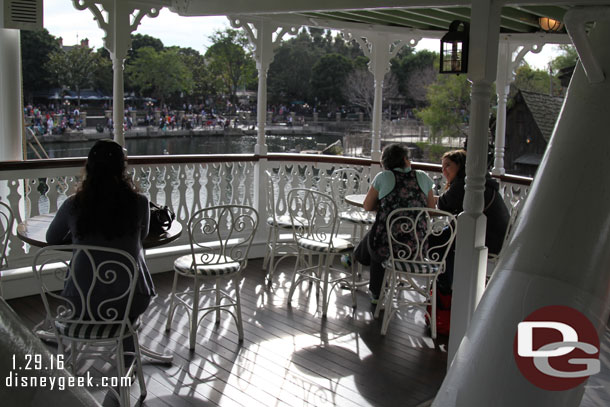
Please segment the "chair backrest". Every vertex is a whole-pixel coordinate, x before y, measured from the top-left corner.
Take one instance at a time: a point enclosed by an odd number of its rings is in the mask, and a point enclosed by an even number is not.
[[[332,240],[338,231],[338,208],[332,196],[320,192],[316,190],[301,188],[292,189],[288,194],[288,211],[292,221],[295,238],[303,238],[312,240],[328,242],[332,248]]]
[[[8,242],[11,235],[14,222],[14,216],[12,211],[9,205],[2,201],[0,201],[0,270],[8,267],[8,252],[7,254]]]
[[[430,273],[443,272],[445,265],[445,260],[455,238],[457,226],[457,219],[451,213],[429,208],[399,208],[389,214],[386,221],[386,227],[390,249],[390,260],[394,265],[394,269],[422,273]]]
[[[331,192],[340,211],[355,210],[355,207],[345,201],[345,196],[353,194],[362,194],[367,192],[368,186],[361,174],[358,170],[351,168],[343,168],[341,169],[337,169],[332,172],[330,182]]]
[[[68,326],[76,324],[81,329],[96,325],[114,326],[122,332],[129,321],[129,313],[139,274],[137,262],[129,253],[118,249],[96,246],[70,244],[72,245],[56,245],[44,247],[37,252],[33,261],[33,270],[39,285],[42,298],[49,320],[62,324]],[[69,261],[65,260],[67,251],[72,251],[72,256]],[[64,288],[59,294],[56,290],[60,283]]]
[[[240,262],[243,269],[247,264],[248,255],[258,224],[258,213],[253,207],[242,205],[221,205],[204,208],[194,212],[188,223],[188,229],[191,251],[193,258],[193,264],[220,264],[230,262]]]

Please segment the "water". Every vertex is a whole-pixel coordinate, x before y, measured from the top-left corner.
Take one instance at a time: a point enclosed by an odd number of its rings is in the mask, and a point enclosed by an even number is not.
[[[245,135],[241,136],[203,135],[201,136],[177,136],[146,138],[132,138],[126,139],[126,145],[129,155],[135,156],[139,155],[216,154],[253,154],[257,137]],[[305,150],[317,150],[317,144],[328,145],[342,138],[341,136],[317,135],[267,135],[266,140],[269,152],[299,152]],[[79,157],[86,157],[89,150],[95,141],[45,143],[43,138],[41,142],[50,158]],[[28,147],[28,159],[38,158]]]

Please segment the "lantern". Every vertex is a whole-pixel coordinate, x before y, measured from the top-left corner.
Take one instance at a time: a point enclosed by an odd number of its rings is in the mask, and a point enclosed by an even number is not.
[[[540,17],[539,20],[539,24],[542,29],[543,30],[547,32],[557,32],[563,28],[563,25],[561,21],[557,20],[547,17]]]
[[[469,24],[459,20],[454,20],[449,27],[449,32],[442,37],[441,41],[440,64],[440,73],[449,74],[454,74],[467,73],[468,59],[469,29]]]

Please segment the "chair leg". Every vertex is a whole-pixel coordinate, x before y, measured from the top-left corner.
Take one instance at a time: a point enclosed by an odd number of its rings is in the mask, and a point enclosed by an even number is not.
[[[198,326],[199,299],[200,290],[198,278],[194,278],[193,299],[193,306],[190,324],[189,341],[189,349],[194,351],[196,340],[196,334]]]
[[[384,278],[382,283],[382,287],[380,292],[380,296],[379,296],[377,305],[375,309],[374,316],[375,318],[379,318],[380,312],[385,306],[386,297],[388,296],[387,290],[386,288],[388,284],[388,280],[391,273],[390,271],[386,271],[384,274]]]
[[[322,275],[320,276],[322,280],[322,310],[323,310],[322,314],[323,318],[327,316],[327,312],[329,301],[329,281],[330,265],[333,255],[329,254],[322,255],[321,253],[320,258],[321,259],[320,263],[322,263],[322,257],[324,257],[324,263],[323,267],[319,267],[319,271],[321,268]]]
[[[216,319],[215,324],[218,325],[220,324],[220,309],[222,292],[220,286],[221,282],[221,278],[217,278],[215,282],[215,309]]]
[[[129,387],[123,386],[120,379],[126,376],[126,371],[124,359],[124,351],[123,347],[122,340],[119,340],[117,347],[117,377],[119,380],[119,390],[118,388],[119,396],[119,400],[120,406],[125,407],[130,407],[130,394]]]
[[[174,277],[171,294],[170,295],[170,305],[165,329],[167,333],[168,332],[170,331],[176,304],[175,303],[176,288],[177,286],[178,273],[174,270]]]
[[[243,330],[243,325],[241,311],[240,291],[239,284],[240,277],[239,275],[235,277],[234,276],[233,280],[235,287],[236,302],[235,303],[235,312],[236,320],[238,331],[238,336],[239,342],[243,342],[244,337]]]
[[[299,267],[304,261],[303,257],[303,253],[299,250],[295,264],[291,285],[288,296],[287,303],[290,304],[292,299],[292,297],[296,288],[296,284]]]
[[[139,344],[139,340],[137,332],[134,332],[132,336],[133,336],[135,351],[137,372],[140,390],[140,401],[144,400],[147,395],[146,385],[143,373],[142,364],[141,360],[142,360]]]
[[[268,233],[266,251],[265,256],[263,262],[262,269],[266,271],[268,263],[269,262],[270,256],[273,250],[273,245],[272,247],[271,241],[272,233],[275,228],[273,226],[269,225],[269,229]]]
[[[390,275],[390,285],[389,289],[386,294],[385,303],[385,308],[383,320],[382,324],[381,335],[386,335],[389,323],[394,313],[393,302],[394,298],[396,294],[396,279],[395,275],[393,271],[386,270],[386,278],[389,273]],[[379,302],[378,304],[378,305],[382,302]]]
[[[272,239],[273,239],[270,252],[269,264],[267,276],[268,282],[270,286],[273,280],[273,276],[275,269],[275,264],[276,250],[278,243],[277,243],[279,236],[279,228],[273,228],[273,232]]]
[[[437,306],[436,299],[436,280],[435,280],[432,285],[432,295],[430,299],[431,305],[431,313],[430,317],[431,325],[431,335],[432,339],[436,339],[437,335],[436,310]]]

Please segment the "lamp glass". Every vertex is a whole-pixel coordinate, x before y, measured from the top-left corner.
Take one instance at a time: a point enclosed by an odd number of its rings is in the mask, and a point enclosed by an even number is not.
[[[561,21],[557,20],[547,17],[540,17],[539,20],[539,24],[542,29],[547,32],[556,32],[562,29],[563,25]]]

